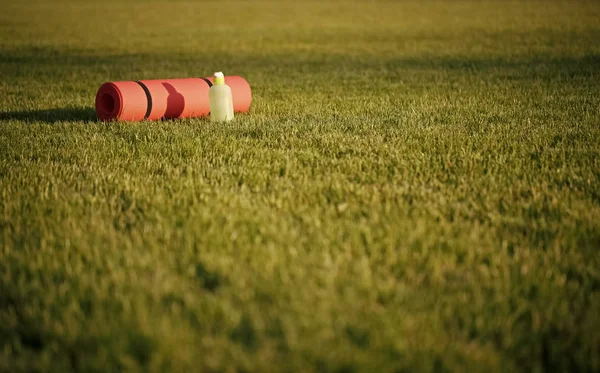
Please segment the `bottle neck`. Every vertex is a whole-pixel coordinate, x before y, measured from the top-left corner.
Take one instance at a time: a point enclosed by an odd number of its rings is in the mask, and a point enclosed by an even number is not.
[[[214,78],[214,85],[224,85],[224,77],[221,73],[220,75],[215,75]]]

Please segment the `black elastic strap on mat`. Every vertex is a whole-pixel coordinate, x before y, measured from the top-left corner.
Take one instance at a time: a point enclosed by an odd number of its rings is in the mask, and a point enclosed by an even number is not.
[[[152,98],[150,92],[147,87],[146,85],[139,81],[134,81],[138,84],[139,84],[144,91],[146,95],[147,99],[147,103],[148,103],[146,112],[144,118],[145,119],[147,119],[149,117],[152,110]]]
[[[213,86],[213,83],[208,79],[203,77],[199,78],[203,80],[208,84],[209,88]]]

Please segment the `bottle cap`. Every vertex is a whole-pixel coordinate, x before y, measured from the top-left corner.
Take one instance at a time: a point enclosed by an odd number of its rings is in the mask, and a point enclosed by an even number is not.
[[[224,74],[221,72],[215,72],[214,75],[214,85],[223,85],[224,83]]]

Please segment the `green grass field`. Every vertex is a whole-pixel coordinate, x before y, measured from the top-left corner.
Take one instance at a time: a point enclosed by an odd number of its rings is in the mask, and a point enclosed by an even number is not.
[[[326,1],[152,2],[20,1],[0,4],[0,372],[297,372],[485,372],[600,371],[600,3],[577,1],[436,1]],[[245,77],[254,89],[252,111],[227,124],[211,124],[206,118],[156,122],[100,123],[94,117],[95,90],[105,81],[204,76],[218,70]]]

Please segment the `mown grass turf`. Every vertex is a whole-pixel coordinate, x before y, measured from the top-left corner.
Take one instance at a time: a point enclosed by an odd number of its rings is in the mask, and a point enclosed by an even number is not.
[[[152,371],[386,371],[600,371],[600,5],[596,2],[329,2],[21,2],[0,4],[0,371]],[[255,97],[250,115],[238,115],[233,123],[213,124],[205,119],[132,123],[98,123],[92,106],[96,89],[103,81],[199,76],[218,70],[247,77]]]

